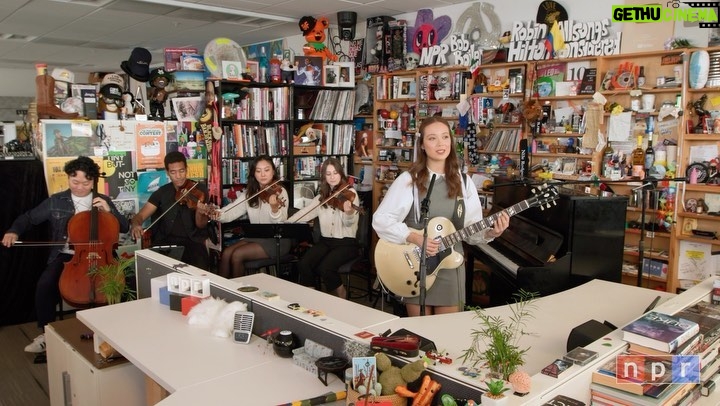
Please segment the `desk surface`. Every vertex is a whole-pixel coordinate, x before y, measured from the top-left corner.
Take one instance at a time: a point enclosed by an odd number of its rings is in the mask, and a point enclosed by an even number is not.
[[[117,349],[146,374],[171,392],[179,393],[163,401],[163,405],[197,404],[200,400],[212,404],[227,404],[247,392],[256,403],[275,404],[317,396],[343,387],[339,379],[326,387],[314,376],[295,366],[288,360],[277,358],[264,340],[254,337],[249,345],[234,344],[231,340],[211,337],[207,329],[187,325],[184,317],[151,299],[137,301],[78,312],[78,318]],[[512,395],[510,405],[539,404],[557,394],[563,394],[587,401],[590,374],[596,363],[584,367],[574,366],[556,378],[540,374],[541,369],[566,353],[566,341],[571,329],[591,319],[609,322],[620,327],[637,318],[657,295],[663,297],[657,310],[673,312],[708,295],[710,281],[679,296],[615,283],[596,280],[564,292],[538,299],[534,319],[528,321],[527,329],[536,335],[523,337],[520,347],[531,347],[526,359],[525,370],[533,376],[531,395],[523,398]],[[358,314],[361,306],[264,275],[251,275],[229,283],[231,288],[239,283],[257,286],[278,293],[282,298],[268,303],[277,303],[278,309],[285,309],[284,300],[297,302],[303,305],[333,312],[345,323],[352,322],[376,333],[405,328],[434,341],[438,348],[454,359],[453,364],[430,366],[431,370],[473,387],[480,387],[481,379],[462,376],[458,369],[461,365],[460,356],[470,343],[469,333],[477,323],[472,312],[398,319],[391,315],[383,316]],[[598,363],[613,356],[625,347],[618,330],[607,335],[608,340],[596,341],[587,347],[600,352]],[[506,317],[511,313],[507,306],[485,309],[491,315]],[[345,337],[358,339],[344,331]]]
[[[531,348],[526,355],[523,369],[533,377],[533,388],[530,394],[539,394],[559,384],[560,380],[539,374],[543,368],[565,354],[568,335],[573,328],[591,319],[595,319],[601,322],[606,320],[619,328],[640,316],[648,305],[659,295],[664,298],[661,303],[674,295],[667,293],[599,280],[594,280],[569,290],[537,299],[533,318],[528,320],[526,330],[534,334],[530,336],[523,336],[519,342],[519,348]],[[467,311],[445,315],[436,315],[398,319],[375,326],[371,331],[380,334],[389,329],[393,331],[404,328],[433,341],[439,350],[448,353],[453,360],[451,365],[438,364],[429,368],[472,385],[481,385],[479,378],[467,378],[458,369],[462,364],[460,357],[464,350],[470,347],[471,341],[470,333],[472,329],[480,327],[473,311]],[[483,310],[489,315],[502,317],[506,319],[512,314],[509,306],[499,306]],[[624,345],[618,334],[612,347],[604,347],[603,352]],[[518,404],[525,403],[531,399],[514,397],[518,399]],[[570,374],[564,372],[562,378],[570,378]]]
[[[320,310],[328,317],[349,325],[353,334],[362,329],[368,329],[373,326],[393,320],[400,319],[395,315],[380,311],[331,295],[262,273],[258,273],[237,278],[230,280],[242,286],[252,286],[260,289],[255,293],[244,294],[245,296],[258,301],[263,301],[281,311],[287,311],[287,305],[291,303],[297,303],[304,308]],[[268,301],[258,296],[257,292],[268,291],[278,294],[279,298]]]

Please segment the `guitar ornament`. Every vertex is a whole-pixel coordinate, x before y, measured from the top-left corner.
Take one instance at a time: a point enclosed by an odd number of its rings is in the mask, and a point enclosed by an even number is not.
[[[426,262],[427,267],[426,288],[430,289],[434,283],[438,271],[442,269],[455,269],[464,263],[463,255],[457,252],[453,248],[456,243],[487,228],[492,227],[500,213],[505,212],[511,217],[533,207],[538,207],[543,210],[552,206],[559,197],[557,189],[547,183],[531,189],[534,196],[483,219],[460,230],[456,231],[451,221],[442,217],[435,217],[428,222],[428,238],[440,240],[440,251],[435,256],[427,257]],[[377,275],[383,285],[396,295],[404,297],[415,297],[419,295],[419,279],[421,248],[412,243],[396,244],[380,239],[377,244],[375,251],[375,260],[377,271]],[[411,229],[412,232],[423,234],[422,230]]]

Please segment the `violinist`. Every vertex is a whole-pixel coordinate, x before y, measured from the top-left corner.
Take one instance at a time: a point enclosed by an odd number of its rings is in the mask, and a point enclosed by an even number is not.
[[[419,247],[424,243],[422,233],[411,232],[410,228],[423,229],[420,204],[430,190],[431,203],[428,208],[428,218],[443,217],[451,220],[457,230],[482,220],[482,208],[474,183],[461,173],[449,123],[442,117],[430,117],[423,120],[419,129],[420,137],[416,144],[417,157],[409,169],[396,178],[373,216],[372,226],[380,238],[396,244],[412,243]],[[438,272],[435,282],[427,292],[425,307],[426,315],[463,311],[465,294],[465,269],[461,266],[455,269]],[[488,243],[501,234],[509,225],[509,216],[504,212],[491,227],[468,238],[470,244]],[[409,316],[421,315],[418,297],[405,298],[407,312]],[[429,238],[426,247],[428,256],[434,256],[439,252],[440,242]],[[459,241],[454,249],[462,254],[462,245]],[[431,191],[429,183],[434,175],[436,180]]]
[[[259,156],[252,161],[249,167],[249,171],[252,175],[249,179],[245,191],[240,194],[236,201],[210,214],[213,219],[224,223],[232,221],[247,213],[250,222],[254,224],[281,223],[287,219],[288,215],[287,203],[288,199],[288,193],[278,181],[279,177],[272,159],[267,156]],[[223,249],[219,271],[219,275],[228,278],[244,276],[244,261],[263,259],[274,257],[276,250],[276,241],[271,238],[244,238],[240,241]],[[281,239],[279,255],[284,255],[290,251],[291,243],[289,239]]]
[[[187,164],[186,157],[180,151],[168,152],[164,159],[164,165],[171,182],[162,186],[151,195],[146,203],[136,215],[131,219],[132,235],[136,240],[142,240],[145,231],[151,232],[152,246],[165,245],[176,245],[185,247],[181,261],[204,270],[208,268],[209,258],[206,242],[208,236],[207,227],[209,219],[207,214],[210,209],[210,205],[206,204],[207,190],[202,184],[198,184],[187,178]],[[143,224],[148,217],[158,221],[148,230],[143,230]]]
[[[36,207],[19,216],[4,235],[2,241],[3,246],[10,247],[18,241],[19,236],[31,227],[49,221],[52,241],[68,241],[68,222],[77,213],[88,211],[93,207],[112,214],[118,221],[121,233],[129,230],[128,220],[117,209],[108,196],[97,194],[94,198],[92,193],[94,182],[100,175],[100,168],[91,158],[82,156],[67,162],[63,168],[68,177],[69,189],[52,195]],[[74,249],[66,243],[53,246],[50,251],[46,268],[40,276],[36,286],[35,301],[38,327],[42,330],[46,324],[55,320],[55,309],[61,298],[58,285],[65,263],[73,259]],[[25,347],[26,352],[40,353],[45,351],[44,335],[40,334],[32,343]]]
[[[359,207],[359,198],[355,190],[348,186],[348,180],[340,161],[335,158],[329,158],[321,165],[321,174],[322,178],[318,194],[307,206],[288,219],[289,222],[308,221],[316,217],[320,227],[321,235],[320,241],[316,243],[306,252],[298,263],[299,275],[299,283],[308,287],[315,287],[318,276],[328,291],[342,298],[346,298],[346,289],[337,270],[350,259],[358,255],[358,246],[356,238],[359,216],[358,211],[352,206]]]

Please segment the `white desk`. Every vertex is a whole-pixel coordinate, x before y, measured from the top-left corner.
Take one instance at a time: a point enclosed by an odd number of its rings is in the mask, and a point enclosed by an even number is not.
[[[538,404],[540,396],[572,378],[581,368],[575,366],[561,374],[560,378],[553,378],[539,373],[543,368],[566,353],[567,338],[573,328],[591,319],[610,322],[619,328],[640,316],[648,305],[659,295],[668,300],[672,294],[599,280],[594,280],[573,289],[537,299],[533,319],[528,320],[526,330],[535,334],[531,336],[524,336],[519,343],[520,348],[531,348],[526,355],[523,369],[533,377],[531,394],[523,398],[512,396],[513,404]],[[477,386],[481,384],[480,378],[468,378],[457,369],[461,366],[460,354],[471,345],[470,331],[478,325],[473,312],[466,311],[447,315],[437,315],[398,319],[375,326],[371,331],[381,334],[388,329],[394,331],[404,328],[433,341],[440,352],[448,352],[453,361],[451,365],[438,364],[429,368],[462,382]],[[620,334],[616,330],[610,347],[602,346],[594,350],[602,353],[608,353],[625,345]],[[485,309],[488,314],[508,318],[511,314],[508,305]]]
[[[257,404],[277,404],[316,396],[342,388],[342,381],[333,377],[327,388],[313,375],[274,355],[264,341],[256,337],[247,345],[234,344],[228,339],[212,338],[206,329],[187,325],[183,316],[150,299],[143,300],[77,312],[78,318],[106,340],[145,373],[172,393],[161,405],[230,404],[240,399]],[[566,341],[571,329],[591,319],[606,320],[620,327],[637,318],[657,295],[664,297],[656,309],[670,313],[709,296],[713,280],[706,281],[680,296],[597,280],[567,291],[538,299],[535,319],[529,320],[527,329],[537,335],[522,337],[520,347],[532,347],[527,355],[525,368],[532,376],[532,391],[527,397],[511,396],[510,405],[541,404],[557,394],[563,394],[589,402],[589,386],[591,373],[598,365],[625,348],[620,331],[615,331],[587,347],[601,353],[596,361],[585,366],[573,366],[556,378],[540,374],[541,369],[566,352]],[[404,328],[433,340],[440,350],[448,353],[454,360],[453,365],[430,366],[431,370],[474,390],[482,385],[480,378],[465,377],[456,369],[461,366],[459,356],[470,344],[470,332],[476,323],[473,312],[400,319],[384,313],[265,275],[259,274],[241,278],[237,281],[220,281],[226,290],[236,292],[240,285],[250,285],[279,294],[281,298],[268,301],[253,293],[237,293],[297,319],[309,318],[308,323],[324,326],[337,326],[338,330],[331,331],[349,339],[360,340],[353,334],[362,328],[377,333]],[[330,324],[287,309],[287,303],[296,302],[305,307],[325,311]],[[489,314],[506,317],[511,312],[507,306],[486,309]]]
[[[303,307],[322,311],[326,316],[337,321],[341,321],[349,326],[352,334],[363,329],[368,329],[373,326],[393,320],[399,320],[399,316],[369,308],[336,296],[323,293],[285,280],[262,273],[258,273],[237,278],[230,280],[242,286],[249,286],[258,287],[258,291],[254,293],[243,293],[244,296],[256,301],[265,303],[279,311],[287,312],[287,305],[291,303],[297,303]],[[268,290],[279,295],[279,299],[268,300],[261,298],[257,293]]]

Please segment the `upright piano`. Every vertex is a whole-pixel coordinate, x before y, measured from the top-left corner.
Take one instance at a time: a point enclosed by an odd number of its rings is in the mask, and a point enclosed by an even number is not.
[[[468,272],[472,271],[474,259],[478,259],[490,268],[491,274],[488,288],[491,306],[507,304],[512,301],[512,295],[521,289],[538,293],[542,296],[559,292],[597,278],[620,283],[623,252],[625,221],[627,198],[622,196],[602,197],[580,193],[571,188],[557,186],[560,193],[555,205],[544,209],[532,208],[512,217],[508,229],[491,243],[478,246],[468,246]],[[531,186],[521,183],[506,182],[502,178],[495,181],[498,186],[494,189],[492,214],[532,196]]]

